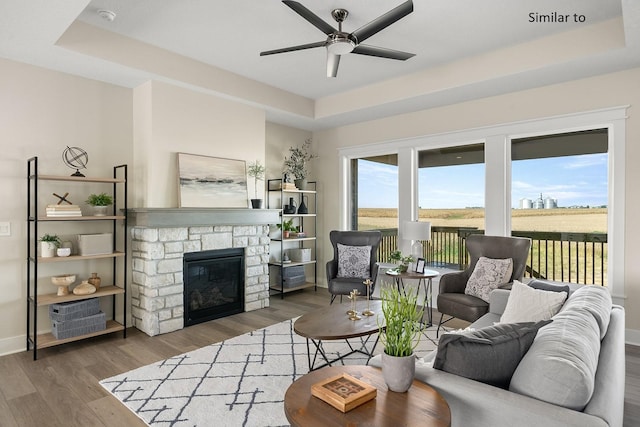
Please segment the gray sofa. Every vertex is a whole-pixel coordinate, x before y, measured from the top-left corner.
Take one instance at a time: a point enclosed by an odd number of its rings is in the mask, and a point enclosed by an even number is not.
[[[625,378],[625,313],[622,307],[611,304],[608,292],[605,298],[591,298],[593,293],[597,297],[602,297],[603,288],[577,292],[578,288],[593,288],[589,286],[572,286],[571,294],[552,323],[540,329],[533,343],[513,375],[509,390],[492,386],[432,368],[437,349],[416,364],[416,378],[431,386],[442,394],[450,406],[453,427],[482,426],[529,426],[533,427],[600,426],[623,426],[623,418]],[[478,329],[498,322],[506,306],[510,291],[499,289],[492,292],[490,299],[490,311],[472,324],[469,328]],[[562,342],[570,342],[578,337],[587,348],[576,352],[569,350],[573,345],[563,347]],[[513,391],[515,376],[529,384],[535,390]],[[587,396],[586,406],[575,409],[569,409],[575,396]],[[591,362],[594,373],[582,368],[581,361],[574,363],[574,357],[586,359],[587,364]],[[568,356],[568,360],[558,359],[554,353],[560,347]],[[380,355],[369,361],[372,366],[380,366]],[[596,336],[595,344],[585,344],[593,341],[581,339],[587,335]],[[561,401],[564,406],[549,403]],[[601,338],[599,353],[597,342]],[[588,332],[581,330],[586,327]]]

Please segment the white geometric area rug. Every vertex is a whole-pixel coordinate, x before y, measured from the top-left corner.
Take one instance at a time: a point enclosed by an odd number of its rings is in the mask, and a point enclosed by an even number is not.
[[[283,322],[189,352],[100,381],[101,385],[150,426],[181,426],[196,427],[219,426],[288,426],[283,407],[284,394],[292,382],[308,372],[306,339],[293,332],[294,319]],[[436,348],[435,327],[431,327],[423,335],[416,351],[418,357],[423,357],[430,351]],[[345,341],[323,341],[323,346],[331,358],[349,352]],[[345,359],[344,364],[366,364],[367,357],[357,352]],[[379,342],[374,353],[380,354],[382,346]],[[375,334],[371,339],[370,344],[375,341]],[[351,340],[353,344],[360,343],[356,340]]]

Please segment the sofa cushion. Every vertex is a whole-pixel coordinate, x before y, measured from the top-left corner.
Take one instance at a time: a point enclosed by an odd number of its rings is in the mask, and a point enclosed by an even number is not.
[[[531,345],[539,328],[551,322],[547,321],[510,324],[501,324],[474,330],[443,334],[440,339],[433,368],[499,387],[508,388],[512,374]]]
[[[500,323],[532,322],[551,319],[562,307],[568,295],[568,292],[558,292],[535,289],[516,280],[515,279],[504,312],[501,317]]]
[[[607,331],[612,304],[608,290],[602,286],[590,285],[582,287],[573,293],[558,314],[553,317],[553,323],[540,330],[528,353],[523,358],[513,375],[509,390],[570,409],[582,411],[591,398],[595,387],[595,375],[598,367],[601,339]]]
[[[475,296],[488,303],[491,291],[509,282],[513,271],[513,261],[511,258],[503,259],[495,259],[484,257],[480,257],[477,262],[467,282],[465,289],[465,294]]]
[[[338,268],[337,277],[342,278],[361,278],[370,277],[370,266],[371,246],[352,246],[337,244],[338,250]]]

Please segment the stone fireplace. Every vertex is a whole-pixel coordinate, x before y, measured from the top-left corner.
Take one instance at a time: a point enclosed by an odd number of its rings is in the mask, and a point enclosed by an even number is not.
[[[181,329],[185,326],[184,313],[184,284],[183,265],[185,253],[195,253],[205,251],[235,248],[244,248],[244,306],[242,311],[248,311],[269,307],[269,224],[278,223],[278,210],[190,208],[139,208],[129,210],[132,237],[131,246],[132,271],[131,288],[131,313],[133,326],[152,336]]]

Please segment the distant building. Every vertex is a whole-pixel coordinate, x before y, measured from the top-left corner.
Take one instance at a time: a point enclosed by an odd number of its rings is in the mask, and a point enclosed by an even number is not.
[[[520,206],[519,204],[520,209],[554,209],[558,207],[557,199],[554,199],[550,197],[543,199],[542,192],[537,200],[533,201],[527,198],[521,198],[520,201]]]

